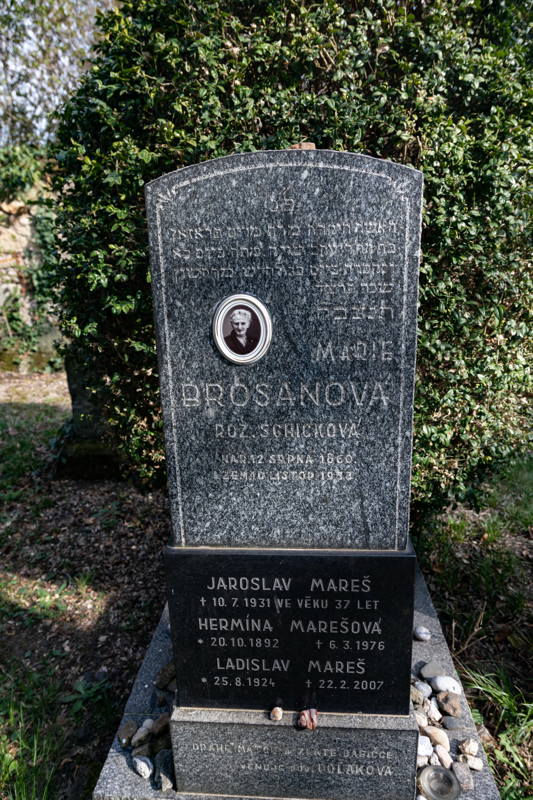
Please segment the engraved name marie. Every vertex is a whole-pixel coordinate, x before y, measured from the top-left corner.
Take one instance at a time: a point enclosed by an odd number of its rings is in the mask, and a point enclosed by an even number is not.
[[[262,407],[272,406],[285,408],[294,407],[339,407],[345,405],[352,405],[367,411],[379,407],[387,410],[390,400],[385,381],[373,381],[358,383],[350,381],[313,382],[294,384],[285,381],[277,384],[265,383],[249,384],[239,381],[229,384],[201,382],[185,382],[178,385],[179,399],[183,407],[217,406],[222,407],[229,406],[244,407],[251,405]]]

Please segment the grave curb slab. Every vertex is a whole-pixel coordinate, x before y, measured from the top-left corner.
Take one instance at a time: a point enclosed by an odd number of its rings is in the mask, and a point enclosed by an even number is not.
[[[162,792],[136,774],[131,767],[131,753],[122,749],[115,737],[93,794],[93,800],[200,800],[220,796],[216,795],[179,793],[174,791]],[[165,608],[133,687],[122,722],[128,719],[141,721],[148,717],[154,718],[171,708],[172,696],[168,691],[160,700],[166,699],[167,705],[157,705],[155,682],[158,671],[173,659],[169,625],[168,609]],[[415,612],[414,625],[424,625],[432,632],[432,639],[428,642],[413,641],[413,653],[412,670],[416,676],[421,665],[432,660],[437,661],[445,668],[448,674],[459,680],[436,613],[422,575],[418,571],[415,589]],[[500,796],[487,763],[485,754],[481,745],[480,754],[484,764],[483,772],[473,773],[474,789],[461,795],[461,800],[499,800]],[[452,756],[457,753],[458,743],[468,737],[479,739],[467,702],[461,694],[465,725],[463,729],[449,731]],[[269,800],[262,798],[239,795],[239,800]]]

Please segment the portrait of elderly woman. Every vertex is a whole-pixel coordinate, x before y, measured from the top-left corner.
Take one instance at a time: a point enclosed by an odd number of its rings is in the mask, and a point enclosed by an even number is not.
[[[224,340],[228,348],[233,352],[239,355],[243,355],[248,354],[254,351],[258,344],[260,333],[260,322],[255,312],[248,308],[244,307],[238,307],[230,310],[227,314],[224,320]]]

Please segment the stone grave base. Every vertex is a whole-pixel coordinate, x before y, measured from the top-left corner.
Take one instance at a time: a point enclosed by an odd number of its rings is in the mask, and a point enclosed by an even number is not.
[[[285,713],[281,721],[273,723],[264,712],[175,708],[172,715],[171,731],[178,790],[197,794],[270,797],[275,798],[322,798],[326,800],[350,800],[356,798],[378,800],[413,800],[413,788],[415,783],[418,730],[414,717],[327,714],[319,714],[319,726],[315,731],[297,730],[295,713]]]
[[[191,765],[186,778],[190,785],[199,771],[209,763],[220,774],[205,775],[202,779],[214,781],[222,778],[232,759],[225,759],[213,753],[193,751],[194,743],[227,745],[230,737],[224,735],[227,726],[243,735],[244,728],[255,727],[262,745],[273,736],[308,751],[300,762],[296,757],[290,760],[296,771],[283,778],[274,772],[260,785],[269,787],[268,794],[258,795],[259,775],[247,774],[237,776],[232,792],[240,800],[270,800],[279,795],[279,785],[284,787],[283,795],[288,798],[298,797],[297,788],[302,779],[297,771],[298,765],[317,758],[311,750],[338,747],[333,743],[343,737],[343,748],[348,749],[352,740],[354,748],[368,750],[370,743],[374,748],[384,737],[389,751],[394,736],[410,740],[414,738],[411,717],[376,717],[361,715],[348,715],[345,719],[335,714],[319,714],[319,726],[315,732],[294,730],[292,715],[286,714],[281,723],[272,723],[258,713],[252,724],[240,721],[243,714],[247,721],[249,712],[226,712],[174,709],[172,726],[176,752],[182,753],[183,762],[178,771],[178,782],[187,764]],[[202,788],[162,792],[132,770],[130,752],[121,749],[116,736],[93,794],[94,800],[212,800],[214,792]],[[165,710],[171,710],[173,696],[167,695],[168,705],[164,706],[154,684],[159,670],[173,659],[168,613],[165,609],[139,672],[121,722],[131,719],[140,722],[148,717],[156,718]],[[417,675],[421,665],[431,660],[439,661],[449,675],[457,677],[439,622],[422,576],[418,573],[415,594],[415,625],[425,625],[433,633],[430,642],[413,642],[413,673]],[[415,797],[414,772],[409,794],[382,793],[379,782],[391,779],[385,775],[338,775],[334,771],[322,785],[327,787],[320,796],[327,800],[363,800],[381,798],[407,797],[411,800]],[[484,762],[483,772],[473,773],[474,790],[462,792],[460,800],[499,800],[499,795],[481,747],[480,754]],[[458,743],[468,737],[479,738],[464,696],[462,697],[464,728],[448,731],[453,756],[457,754]],[[340,760],[324,754],[322,762],[326,771],[338,764],[349,765],[349,758]],[[201,730],[197,720],[210,714],[211,722],[199,736],[193,732]],[[412,768],[411,754],[407,753],[403,761],[405,773]],[[393,733],[389,731],[390,722],[406,725]],[[245,762],[241,754],[233,765],[233,769]],[[266,764],[268,757],[248,760]],[[252,787],[253,793],[236,795],[238,791],[248,791]],[[367,795],[360,792],[363,785],[368,787]],[[224,725],[220,723],[221,716],[227,717]],[[394,792],[402,791],[401,787],[395,785]],[[378,720],[380,731],[372,723]],[[357,716],[357,726],[352,724]]]

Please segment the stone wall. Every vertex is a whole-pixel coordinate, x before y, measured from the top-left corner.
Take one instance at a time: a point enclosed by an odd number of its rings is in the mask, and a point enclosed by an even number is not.
[[[25,254],[32,241],[32,224],[30,208],[19,200],[0,205],[0,309],[4,309],[5,304],[11,297],[16,296],[20,298],[20,310],[24,321],[31,325],[31,301],[28,291],[28,282],[26,276],[26,269]],[[6,323],[6,318],[3,314],[5,327]]]

